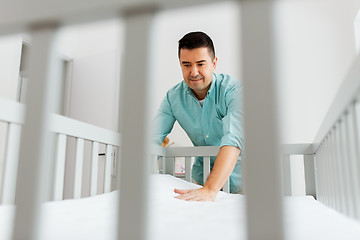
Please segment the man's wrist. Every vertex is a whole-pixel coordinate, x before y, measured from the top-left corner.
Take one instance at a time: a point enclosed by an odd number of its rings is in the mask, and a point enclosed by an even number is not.
[[[211,194],[211,195],[216,196],[217,194],[220,190],[221,189],[217,189],[206,184],[205,184],[203,188],[205,189],[203,190],[205,190]]]

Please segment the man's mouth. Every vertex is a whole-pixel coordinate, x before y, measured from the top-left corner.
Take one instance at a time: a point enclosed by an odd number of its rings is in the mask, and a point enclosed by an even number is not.
[[[197,82],[201,80],[202,80],[202,78],[199,78],[195,79],[191,79],[189,80],[193,82]]]

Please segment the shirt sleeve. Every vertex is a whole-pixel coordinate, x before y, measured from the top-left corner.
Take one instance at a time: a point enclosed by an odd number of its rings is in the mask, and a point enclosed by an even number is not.
[[[241,151],[242,154],[244,145],[243,114],[242,93],[242,85],[239,83],[230,89],[225,95],[225,102],[227,109],[226,116],[222,119],[223,125],[223,131],[224,135],[221,140],[221,147],[226,145],[238,147]]]
[[[165,98],[163,100],[158,111],[153,123],[154,124],[152,134],[152,138],[154,143],[160,145],[168,134],[170,133],[176,120],[171,109],[171,107],[168,94],[167,94]]]

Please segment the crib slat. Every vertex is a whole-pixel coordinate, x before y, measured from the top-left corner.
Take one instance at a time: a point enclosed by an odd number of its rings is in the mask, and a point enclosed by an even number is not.
[[[333,166],[334,168],[333,173],[334,191],[335,197],[334,195],[335,201],[335,209],[336,209],[341,212],[342,207],[341,198],[341,185],[339,179],[339,175],[338,166],[339,160],[337,148],[337,126],[336,123],[332,130],[333,132],[331,142],[331,149],[333,156]]]
[[[26,90],[26,114],[22,132],[19,162],[19,170],[17,182],[16,201],[17,206],[15,220],[13,239],[27,239],[32,240],[37,239],[39,230],[40,204],[50,196],[50,179],[51,175],[49,169],[53,169],[53,164],[55,161],[55,157],[51,151],[55,148],[55,140],[49,130],[50,120],[49,113],[54,112],[59,100],[60,87],[56,86],[60,83],[59,75],[57,71],[59,68],[59,62],[54,47],[55,38],[58,26],[55,22],[51,23],[47,22],[38,22],[38,24],[29,27],[29,33],[31,37],[31,47],[27,61],[29,64],[29,84]]]
[[[355,191],[352,189],[355,189],[356,183],[355,185],[355,180],[353,172],[353,167],[352,160],[354,157],[353,139],[351,136],[353,133],[353,128],[351,122],[352,121],[349,121],[350,116],[348,112],[344,117],[345,129],[344,136],[347,156],[345,160],[348,169],[347,173],[349,180],[349,196],[351,204],[351,211],[349,216],[351,217],[355,217],[355,213],[357,212],[356,205],[357,205],[356,200]]]
[[[322,172],[317,170],[320,169],[321,169],[321,157],[322,145],[321,143],[316,153],[315,158],[315,166],[316,184],[316,192],[317,198],[320,202],[322,198],[321,177]]]
[[[57,153],[55,171],[54,189],[53,196],[53,200],[57,201],[58,200],[62,200],[63,198],[64,181],[65,171],[66,148],[67,136],[63,134],[58,134],[57,149]]]
[[[1,204],[15,204],[16,183],[18,168],[18,163],[19,151],[21,131],[21,126],[17,124],[11,123],[10,122],[8,130],[8,134],[6,154],[4,170],[3,185],[3,192],[1,200]]]
[[[225,183],[223,187],[223,191],[227,193],[230,193],[230,187],[229,178]]]
[[[122,134],[122,143],[120,171],[118,179],[119,192],[118,203],[118,221],[117,225],[118,235],[117,239],[146,239],[147,233],[147,205],[149,177],[150,147],[148,147],[150,142],[149,135],[149,112],[151,101],[151,97],[154,75],[151,71],[151,60],[154,53],[156,53],[156,46],[153,45],[154,41],[153,21],[156,11],[155,7],[148,7],[140,5],[140,9],[133,9],[128,12],[123,12],[125,31],[124,73],[120,88],[122,92],[120,104],[119,129]],[[145,66],[140,69],[139,66]]]
[[[165,170],[165,157],[161,156],[158,157],[159,169],[159,174],[163,174],[165,173],[164,168]]]
[[[165,174],[169,174],[173,176],[175,175],[175,157],[165,157],[165,161],[163,163],[164,168],[164,172]]]
[[[191,182],[192,175],[191,172],[191,167],[192,169],[191,162],[191,157],[185,157],[185,180],[189,182]]]
[[[75,170],[74,189],[74,199],[76,199],[81,198],[82,182],[83,163],[84,149],[84,139],[80,138],[77,138],[76,141],[76,147]]]
[[[328,134],[325,138],[324,143],[324,147],[323,151],[324,159],[323,163],[324,169],[324,178],[323,182],[324,188],[324,203],[329,206],[330,205],[329,200],[329,179],[329,166],[328,147]]]
[[[203,182],[205,186],[206,180],[207,182],[208,177],[210,174],[210,157],[203,157]]]
[[[359,160],[358,147],[359,149],[356,133],[356,126],[357,122],[356,121],[355,108],[353,104],[352,104],[349,109],[347,120],[347,133],[348,143],[349,158],[350,172],[349,172],[351,180],[352,186],[351,186],[354,205],[354,213],[353,217],[360,219],[360,184],[358,176],[358,166],[357,161]]]
[[[104,188],[104,192],[107,193],[111,191],[111,187],[112,163],[112,156],[111,156],[113,148],[111,145],[107,145],[106,148],[106,154],[105,165]]]
[[[351,186],[349,175],[349,171],[350,171],[348,163],[347,139],[346,134],[346,125],[345,127],[346,121],[345,117],[344,115],[341,119],[340,126],[340,140],[341,152],[342,166],[341,179],[342,177],[345,181],[345,185],[344,187],[345,193],[344,197],[346,202],[346,210],[347,210],[346,214],[350,216],[354,213],[353,203],[351,200],[352,190],[350,186]]]
[[[326,144],[327,146],[327,151],[326,149],[327,157],[327,169],[328,167],[327,174],[328,197],[328,205],[333,208],[334,208],[334,203],[333,198],[334,194],[333,189],[334,185],[333,184],[332,163],[331,146],[331,130],[328,135]]]
[[[95,196],[97,194],[98,176],[98,172],[99,158],[98,153],[99,155],[99,143],[97,142],[92,142],[92,157],[91,174],[91,178],[90,185],[91,183],[90,190],[90,194],[91,196]]]
[[[334,165],[334,176],[333,176],[335,184],[336,203],[337,209],[339,212],[343,212],[343,206],[342,193],[343,195],[342,188],[342,181],[340,178],[339,164],[341,164],[341,161],[339,157],[338,148],[337,141],[338,143],[337,137],[338,139],[338,130],[337,132],[338,125],[336,124],[334,125],[333,140],[333,152],[335,160]]]
[[[319,189],[318,187],[319,193],[319,198],[323,203],[324,201],[324,188],[325,190],[324,181],[324,170],[323,172],[324,166],[324,146],[323,142],[320,151],[319,149],[318,160],[318,165],[317,169],[321,170],[323,171],[318,171],[319,181]]]
[[[340,127],[340,122],[337,122],[335,126],[335,139],[336,149],[335,147],[336,152],[336,156],[338,160],[336,164],[337,168],[337,177],[339,184],[338,183],[339,188],[340,210],[343,214],[347,213],[347,209],[348,205],[346,203],[346,182],[343,176],[344,172],[344,165],[342,164],[342,160],[343,158],[341,154],[342,150],[341,140]]]
[[[331,182],[330,182],[332,189],[332,196],[331,194],[332,201],[332,205],[334,209],[338,209],[339,207],[338,195],[337,190],[338,190],[337,186],[336,175],[336,162],[337,160],[334,149],[335,149],[334,136],[335,129],[334,126],[331,130],[331,132],[329,142],[330,163],[331,167],[331,173],[330,171],[331,178]]]
[[[329,205],[333,208],[337,207],[336,206],[335,192],[334,169],[333,163],[335,162],[333,154],[333,152],[332,138],[333,133],[331,128],[328,138],[328,150],[327,148],[328,156],[328,164],[329,168],[328,173],[328,177],[329,195]]]
[[[241,1],[241,17],[243,65],[243,72],[244,96],[244,108],[247,112],[244,114],[246,147],[246,156],[243,161],[244,165],[244,192],[247,196],[246,206],[247,208],[247,231],[248,239],[254,240],[273,239],[281,240],[284,239],[283,219],[283,204],[281,178],[282,173],[279,150],[278,126],[277,83],[275,71],[277,62],[274,48],[275,36],[275,14],[274,1]]]
[[[356,102],[353,107],[352,111],[354,112],[353,117],[354,129],[355,137],[354,142],[355,140],[355,150],[356,156],[354,160],[354,166],[356,170],[355,179],[355,181],[358,185],[360,182],[360,103]],[[360,221],[360,214],[359,210],[360,206],[360,202],[358,200],[357,202],[358,206],[357,219],[359,219]],[[353,190],[357,191],[355,192],[358,197],[360,194],[360,189],[358,188]]]

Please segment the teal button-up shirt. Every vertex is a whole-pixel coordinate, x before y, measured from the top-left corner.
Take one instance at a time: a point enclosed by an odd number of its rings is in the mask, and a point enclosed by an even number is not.
[[[242,91],[242,87],[241,83],[235,80],[228,75],[224,74],[215,74],[214,72],[210,88],[202,106],[191,90],[184,81],[178,84],[169,90],[161,105],[155,120],[157,126],[154,133],[155,141],[160,145],[164,139],[171,131],[176,120],[187,134],[192,142],[194,146],[223,146],[227,145],[237,147],[241,150],[241,154],[233,172],[230,177],[230,192],[239,192],[242,188],[241,165],[241,159],[243,155],[244,137],[243,124]],[[196,158],[192,171],[192,176],[196,182],[203,185],[203,162],[202,158]],[[211,170],[214,164],[215,157],[211,157]]]

